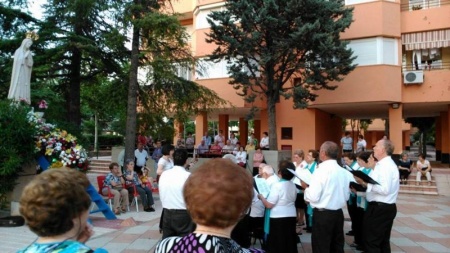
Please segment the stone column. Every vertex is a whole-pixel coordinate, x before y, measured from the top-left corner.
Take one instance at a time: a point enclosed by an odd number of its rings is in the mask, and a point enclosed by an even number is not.
[[[247,143],[248,135],[248,121],[243,118],[239,118],[239,141],[244,148],[246,148],[245,147]]]
[[[389,138],[393,143],[395,147],[394,154],[393,153],[394,158],[400,158],[400,154],[402,153],[402,143],[403,145],[402,136],[402,125],[403,121],[402,116],[402,105],[401,103],[397,109],[392,108],[392,106],[389,106]]]
[[[219,124],[218,122],[219,127],[219,131],[222,130],[225,138],[224,145],[226,141],[227,140],[229,139],[229,132],[228,134],[229,126],[229,115],[227,114],[219,114]]]
[[[450,142],[450,133],[449,129],[450,125],[449,121],[450,119],[449,114],[449,110],[440,113],[441,115],[441,137],[442,135],[441,141],[442,147],[441,152],[442,150],[441,157],[441,162],[444,163],[450,163],[450,146],[449,148]]]
[[[436,155],[436,159],[437,161],[441,161],[442,157],[442,131],[441,118],[442,117],[438,116],[436,117],[435,118],[435,141]]]
[[[195,142],[197,145],[201,143],[202,138],[205,132],[208,131],[208,127],[207,112],[203,112],[205,111],[201,112],[196,116],[195,123]]]

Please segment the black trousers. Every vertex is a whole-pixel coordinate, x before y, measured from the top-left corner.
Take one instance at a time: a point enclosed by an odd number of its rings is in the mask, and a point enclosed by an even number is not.
[[[363,237],[364,242],[365,252],[372,253],[384,252],[387,253],[391,252],[390,245],[390,237],[394,219],[396,217],[397,209],[395,204],[388,204],[377,202],[370,202],[364,216]]]
[[[187,210],[169,209],[163,209],[164,213],[162,225],[162,230],[163,232],[162,239],[173,236],[178,236],[182,237],[187,235],[194,231],[195,226]]]
[[[347,203],[347,207],[350,218],[352,223],[351,225],[351,229],[354,233],[355,231],[354,221],[357,210],[357,197],[355,193],[355,195],[351,194],[349,199]]]
[[[342,209],[336,210],[321,210],[315,208],[313,211],[313,227],[311,241],[312,239],[312,249],[313,253],[327,253],[331,252],[338,253],[344,253],[344,234],[343,230],[344,222],[344,217]]]
[[[363,234],[363,224],[364,216],[365,212],[363,208],[357,207],[357,208],[355,211],[354,216],[352,221],[352,225],[354,233],[354,239],[355,243],[362,247],[364,247]]]

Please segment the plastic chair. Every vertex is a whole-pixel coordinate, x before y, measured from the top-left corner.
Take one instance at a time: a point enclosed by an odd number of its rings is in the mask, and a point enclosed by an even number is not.
[[[134,183],[133,186],[131,188],[133,188],[133,192],[131,196],[131,193],[129,193],[129,196],[133,199],[131,203],[130,204],[131,207],[134,203],[136,206],[136,212],[139,212],[138,203],[138,197],[140,196],[138,192],[137,191],[136,186]],[[127,187],[129,188],[131,187]]]
[[[99,189],[98,188],[98,193],[102,196],[105,201],[106,199],[111,210],[113,210],[112,207],[112,203],[113,195],[112,195],[110,187],[104,185],[104,181],[106,178],[106,176],[103,175],[97,176],[97,181]],[[108,190],[108,191],[107,195],[104,195],[102,191],[105,186]]]

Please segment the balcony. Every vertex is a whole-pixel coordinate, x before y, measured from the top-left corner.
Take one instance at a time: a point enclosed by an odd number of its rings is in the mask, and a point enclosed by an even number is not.
[[[421,5],[414,2],[404,4],[402,0],[401,9],[401,27],[402,33],[410,33],[435,30],[448,29],[450,22],[450,0],[440,1],[436,1],[432,0],[428,1],[421,0]]]
[[[434,8],[438,8],[442,6],[448,5],[450,4],[450,0],[411,0],[407,1],[401,1],[401,11],[416,11]]]

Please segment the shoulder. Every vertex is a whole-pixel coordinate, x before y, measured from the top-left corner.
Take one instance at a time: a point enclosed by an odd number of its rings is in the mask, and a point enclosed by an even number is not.
[[[177,243],[183,238],[181,237],[169,237],[165,239],[164,239],[157,244],[156,246],[155,253],[163,253],[168,252],[174,248],[176,248]]]
[[[93,252],[90,248],[83,244],[77,241],[64,241],[66,242],[49,243],[43,244],[35,243],[30,246],[26,249],[18,252],[22,253],[57,253],[61,252],[80,253],[88,253]]]

